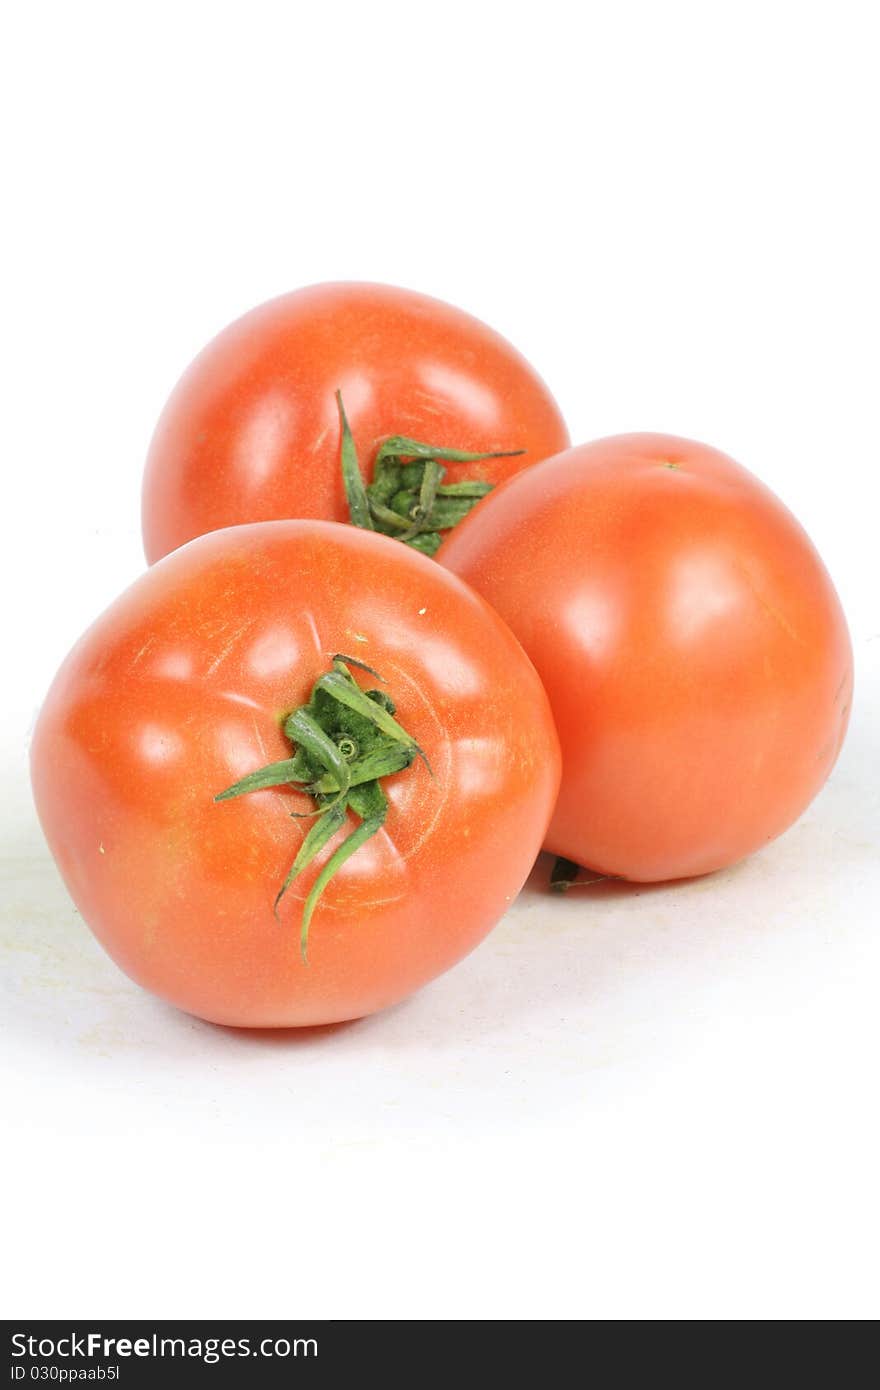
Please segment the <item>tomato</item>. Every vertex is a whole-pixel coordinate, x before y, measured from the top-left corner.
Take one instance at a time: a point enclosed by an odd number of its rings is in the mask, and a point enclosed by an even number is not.
[[[520,451],[517,456],[448,462],[444,485],[458,486],[465,480],[495,484],[569,444],[566,429],[553,397],[523,357],[497,333],[464,312],[431,298],[402,289],[370,284],[341,283],[312,286],[267,302],[226,328],[195,360],[177,386],[163,412],[150,447],[143,486],[143,530],[146,555],[150,563],[199,534],[235,524],[291,517],[350,520],[340,465],[341,430],[335,392],[340,391],[365,479],[382,442],[391,435],[469,452]]]
[[[555,799],[560,772],[558,742],[541,682],[511,633],[483,600],[434,562],[386,538],[329,523],[292,520],[230,529],[196,540],[147,572],[97,620],[66,659],[41,710],[31,750],[35,800],[50,847],[81,914],[118,964],[139,983],[185,1010],[224,1024],[270,1026],[320,1024],[364,1015],[400,999],[454,963],[488,932],[518,892],[539,850]],[[351,766],[351,797],[334,830],[336,780],[321,751],[296,778],[323,789],[323,795],[286,783],[215,801],[240,779],[314,749],[308,731],[321,721],[338,757]],[[303,959],[303,907],[331,856],[366,824],[371,831],[327,883],[314,908]],[[315,825],[334,832],[312,863],[278,895]],[[385,759],[383,776],[354,785],[367,754]]]
[[[787,829],[817,793],[836,760],[845,734],[852,692],[852,653],[842,608],[821,560],[795,519],[765,486],[723,453],[686,439],[646,434],[607,439],[572,449],[519,476],[481,503],[443,548],[442,562],[477,588],[508,622],[533,660],[549,695],[563,748],[563,782],[545,844],[555,853],[604,873],[636,880],[663,880],[705,873],[739,860]]]

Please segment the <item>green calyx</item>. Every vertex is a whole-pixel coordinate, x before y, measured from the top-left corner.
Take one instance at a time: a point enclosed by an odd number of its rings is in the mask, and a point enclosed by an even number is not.
[[[353,658],[335,655],[331,670],[315,682],[308,702],[291,713],[284,721],[283,733],[296,747],[292,757],[256,770],[213,798],[218,802],[275,786],[294,786],[314,798],[316,810],[308,814],[294,813],[294,818],[314,820],[275,899],[274,913],[289,886],[312,862],[336,832],[344,826],[349,810],[361,821],[333,852],[317,877],[304,903],[300,937],[302,957],[306,961],[309,927],[316,906],[325,888],[344,863],[383,826],[389,806],[380,779],[408,768],[417,756],[428,762],[416,741],[394,720],[395,706],[388,693],[379,689],[363,691],[348,668],[352,665],[382,680],[378,673]]]
[[[402,436],[393,436],[383,442],[376,456],[372,483],[364,484],[341,394],[338,390],[336,395],[341,427],[341,465],[351,523],[395,538],[428,555],[434,555],[441,544],[443,532],[457,525],[492,488],[492,483],[473,480],[444,485],[446,471],[441,462],[475,462],[488,459],[519,456],[524,450],[514,450],[477,453],[431,445]]]

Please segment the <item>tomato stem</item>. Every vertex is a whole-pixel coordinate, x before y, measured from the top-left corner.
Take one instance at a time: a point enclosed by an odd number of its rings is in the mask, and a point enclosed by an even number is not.
[[[387,802],[380,779],[407,769],[418,756],[431,768],[421,748],[394,718],[395,705],[386,691],[360,689],[349,667],[354,666],[382,680],[375,671],[355,659],[335,654],[331,670],[316,680],[307,703],[291,712],[284,721],[283,732],[295,746],[294,756],[255,770],[213,798],[218,802],[272,787],[290,785],[312,796],[316,804],[312,824],[275,899],[274,914],[288,888],[344,825],[350,810],[361,822],[337,847],[319,873],[305,900],[301,922],[300,943],[303,961],[307,963],[307,945],[311,919],[325,888],[344,863],[383,826],[387,813]],[[303,813],[293,813],[293,818],[302,819]]]
[[[551,872],[549,885],[551,890],[557,893],[564,893],[573,887],[582,887],[605,881],[612,876],[605,874],[599,874],[586,879],[578,877],[582,871],[582,866],[575,862],[560,856],[555,859]]]
[[[579,867],[575,862],[560,856],[555,859],[550,876],[550,887],[553,892],[564,893],[573,885],[577,878]]]
[[[454,528],[493,487],[491,483],[478,480],[466,480],[446,485],[442,482],[447,472],[441,462],[474,462],[522,455],[523,450],[469,452],[426,443],[403,436],[391,436],[381,444],[376,456],[372,483],[364,483],[341,392],[336,390],[341,432],[340,457],[342,475],[352,524],[393,537],[428,555],[434,555],[442,542],[442,532]]]

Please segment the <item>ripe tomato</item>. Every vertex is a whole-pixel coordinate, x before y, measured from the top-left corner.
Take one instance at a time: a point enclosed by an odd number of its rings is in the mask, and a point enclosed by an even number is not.
[[[464,479],[494,484],[568,445],[567,431],[552,396],[525,359],[497,333],[460,310],[420,294],[381,285],[341,283],[312,286],[265,303],[226,328],[193,362],[168,401],[151,442],[143,486],[143,530],[146,555],[150,563],[199,534],[235,524],[294,517],[347,521],[350,516],[340,468],[341,423],[334,393],[341,392],[361,467],[367,476],[381,442],[392,435],[469,452],[521,451],[517,456],[448,463],[445,484],[459,485]]]
[[[818,555],[797,522],[768,489],[731,459],[706,446],[679,438],[645,434],[606,439],[567,451],[520,476],[486,499],[443,548],[442,563],[472,583],[510,623],[540,673],[551,702],[563,750],[563,784],[545,844],[553,852],[599,871],[636,880],[663,880],[708,872],[739,860],[785,830],[805,808],[829,775],[845,736],[852,689],[852,657],[846,624],[836,593]]]
[[[480,598],[436,563],[380,536],[330,523],[292,521],[233,528],[195,541],[147,572],[100,617],[65,660],[40,714],[31,751],[36,803],[50,847],[80,912],[117,963],[139,983],[189,1012],[225,1024],[265,1026],[318,1024],[360,1016],[395,1002],[453,964],[489,931],[521,887],[541,844],[558,788],[560,756],[548,704],[536,674],[508,629]],[[243,777],[312,747],[302,711],[319,723],[353,771],[351,808],[317,858],[272,906],[308,833],[329,812],[340,783],[314,766],[298,776],[324,788],[322,797],[288,786],[269,786],[222,802],[214,799]],[[404,757],[374,785],[353,784],[366,753],[395,747],[397,736],[375,746],[376,714],[361,749],[363,691],[381,689],[372,707],[404,733]],[[326,885],[311,919],[306,962],[299,951],[304,901],[331,854],[373,816],[378,801],[380,822]],[[314,695],[316,681],[334,677],[337,693]],[[296,709],[302,734],[284,729]]]

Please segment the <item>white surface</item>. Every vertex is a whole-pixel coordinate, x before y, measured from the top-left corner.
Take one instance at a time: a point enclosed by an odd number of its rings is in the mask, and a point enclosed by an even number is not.
[[[880,606],[875,534],[880,470],[877,423],[880,220],[872,175],[879,108],[870,4],[589,4],[404,6],[32,5],[13,18],[0,91],[9,150],[2,359],[7,493],[2,917],[5,1252],[1,1306],[8,1316],[220,1315],[815,1318],[876,1316],[878,991]],[[172,1012],[131,985],[100,952],[66,898],[30,811],[24,764],[25,733],[56,664],[81,629],[139,569],[139,470],[153,420],[178,372],[212,332],[260,299],[303,282],[349,275],[405,283],[459,302],[511,336],[553,385],[576,439],[632,428],[672,429],[723,446],[765,478],[804,520],[833,572],[852,623],[858,664],[854,725],[833,781],[797,827],[752,861],[711,880],[652,890],[599,888],[548,900],[537,878],[493,936],[457,970],[387,1015],[329,1031],[271,1037],[222,1031]]]

